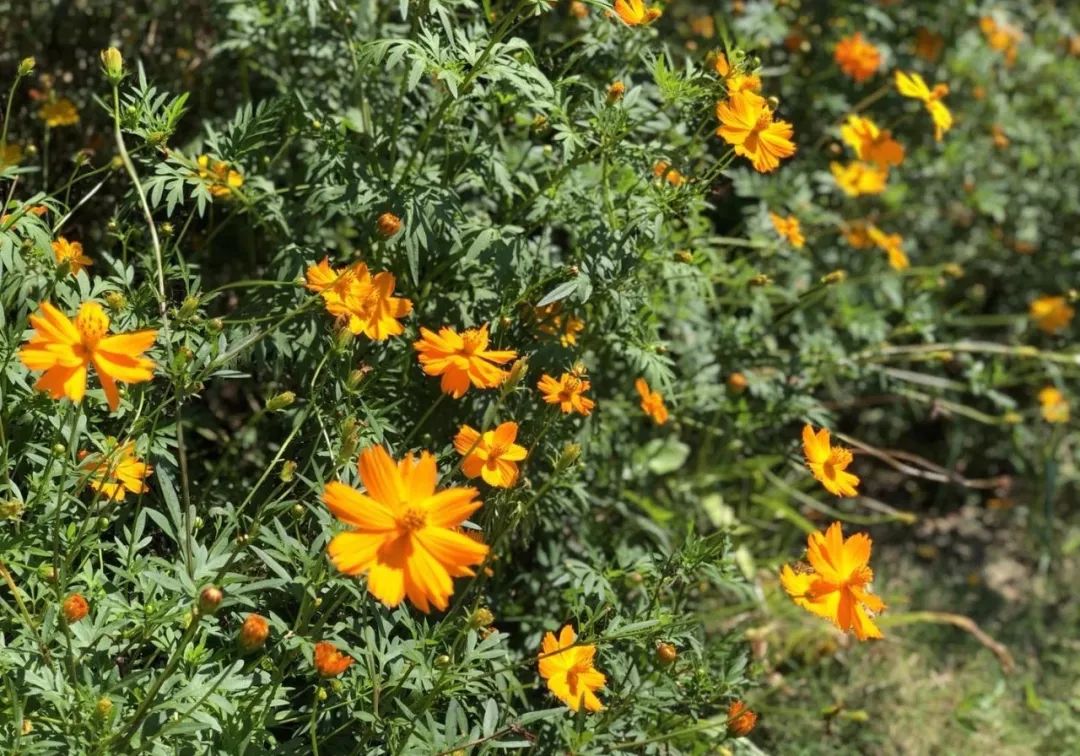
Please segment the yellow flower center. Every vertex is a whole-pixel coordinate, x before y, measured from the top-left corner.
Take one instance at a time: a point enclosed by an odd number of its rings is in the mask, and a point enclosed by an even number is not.
[[[476,352],[484,348],[485,344],[484,334],[479,330],[471,329],[463,332],[461,336],[463,341],[462,353],[467,356],[471,356]]]
[[[101,339],[108,333],[110,322],[109,318],[100,305],[95,302],[85,302],[81,306],[75,320],[75,325],[80,334],[83,345],[89,349],[93,349]]]
[[[422,510],[414,508],[409,508],[398,520],[398,526],[403,530],[411,533],[420,530],[426,526],[426,515]]]

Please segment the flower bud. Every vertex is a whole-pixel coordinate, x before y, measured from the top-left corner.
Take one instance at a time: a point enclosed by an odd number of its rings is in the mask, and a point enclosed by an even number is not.
[[[361,384],[368,373],[372,371],[371,366],[365,364],[351,371],[346,382],[349,389],[354,391],[358,389]]]
[[[52,446],[52,452],[54,456],[60,456],[66,453],[67,447],[62,443],[58,442]]]
[[[444,654],[436,657],[434,661],[434,665],[438,668],[444,668],[450,665],[451,661],[450,656]]]
[[[252,613],[247,616],[239,632],[238,641],[242,653],[250,653],[264,647],[269,634],[269,625],[267,619],[258,614]]]
[[[748,382],[744,374],[740,372],[733,372],[728,377],[726,383],[729,390],[730,391],[735,394],[740,394],[744,392],[748,386]]]
[[[95,709],[95,713],[98,718],[103,720],[109,717],[114,707],[113,703],[109,697],[102,697],[96,702]]]
[[[297,467],[297,463],[293,460],[287,460],[282,463],[282,466],[279,475],[279,479],[281,482],[288,483],[294,479]]]
[[[119,292],[112,291],[105,294],[104,299],[108,308],[114,312],[118,312],[124,309],[127,303],[125,295]]]
[[[199,297],[188,295],[183,301],[177,313],[177,318],[181,320],[189,320],[197,313],[200,302]]]
[[[656,646],[656,656],[659,662],[665,665],[669,665],[676,661],[678,655],[677,650],[673,644],[662,642]]]
[[[20,520],[25,507],[24,502],[15,499],[0,502],[0,521],[9,520]]]
[[[580,444],[570,442],[565,444],[560,452],[555,465],[556,470],[560,472],[569,468],[579,459],[582,449]]]
[[[754,729],[757,719],[757,714],[748,708],[742,700],[736,700],[729,705],[727,712],[728,732],[734,737],[743,737],[747,735]]]
[[[756,274],[750,278],[748,283],[750,287],[764,287],[772,284],[772,279],[768,275],[762,274]]]
[[[38,574],[40,578],[50,583],[56,581],[57,575],[55,568],[49,564],[43,564],[38,569]]]
[[[480,607],[473,612],[469,619],[469,626],[474,629],[490,626],[495,620],[494,615],[488,607]]]
[[[843,282],[847,277],[846,271],[842,269],[838,269],[827,274],[821,278],[821,283],[827,285],[837,284]]]
[[[527,358],[519,358],[513,363],[503,384],[502,388],[502,392],[504,396],[514,391],[526,375],[528,368],[528,363]]]
[[[17,70],[17,77],[22,78],[28,76],[34,69],[36,65],[36,61],[34,57],[27,57],[22,59]]]
[[[159,231],[162,237],[167,239],[171,237],[175,232],[175,226],[170,222],[166,221],[161,223],[159,227]]]
[[[606,98],[609,105],[616,103],[621,100],[624,95],[626,87],[622,81],[614,81],[608,88]]]
[[[220,318],[214,318],[206,322],[206,326],[208,333],[215,335],[221,333],[224,328],[224,321]]]
[[[294,392],[290,391],[285,391],[271,398],[266,405],[266,410],[269,412],[279,411],[291,405],[295,402],[296,396]]]
[[[118,84],[123,77],[124,73],[123,69],[124,67],[122,55],[118,49],[113,46],[100,52],[100,57],[105,75],[112,84]]]
[[[206,615],[211,615],[215,614],[223,598],[223,594],[221,590],[213,585],[208,585],[202,589],[199,596],[198,603],[198,607],[201,614]]]
[[[687,250],[680,250],[675,253],[674,258],[677,261],[685,264],[689,264],[693,263],[693,253]]]
[[[400,230],[402,226],[401,219],[396,215],[390,212],[385,212],[378,217],[376,223],[377,231],[383,237],[387,239],[397,234]]]
[[[89,610],[89,605],[85,598],[79,593],[75,593],[68,596],[62,603],[62,612],[65,619],[69,624],[77,622],[85,618]]]
[[[32,722],[29,718],[24,716],[22,720],[20,731],[23,736],[29,735],[33,731],[33,726]]]
[[[326,701],[328,698],[328,694],[325,688],[320,687],[317,691],[317,697],[320,702]]]

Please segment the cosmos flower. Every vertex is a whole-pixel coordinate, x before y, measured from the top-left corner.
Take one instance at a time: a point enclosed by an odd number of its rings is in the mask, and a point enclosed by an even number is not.
[[[232,195],[233,191],[240,188],[244,183],[243,175],[225,162],[220,160],[213,160],[206,154],[197,157],[197,177],[208,185],[209,191],[213,197],[225,199]]]
[[[594,401],[583,395],[591,386],[590,382],[583,377],[583,371],[576,370],[569,372],[565,372],[557,380],[548,374],[543,374],[537,386],[542,393],[544,401],[550,404],[557,404],[565,415],[574,412],[586,416],[591,413],[595,405]]]
[[[664,402],[663,396],[657,391],[652,391],[643,377],[635,380],[635,387],[640,397],[640,402],[643,412],[648,416],[658,425],[664,425],[670,417]]]
[[[464,456],[462,471],[469,478],[481,477],[485,482],[494,487],[509,488],[517,481],[519,472],[517,463],[526,459],[528,453],[525,448],[515,443],[519,426],[513,422],[503,422],[493,430],[481,433],[467,425],[462,425],[454,440],[454,446],[458,453]]]
[[[846,122],[840,130],[842,140],[854,150],[859,160],[871,162],[883,168],[899,166],[905,157],[905,151],[902,145],[892,138],[890,130],[881,130],[871,119],[855,115],[849,115]]]
[[[930,114],[935,127],[935,139],[940,142],[945,132],[949,130],[953,124],[953,116],[942,100],[950,91],[945,83],[936,83],[932,90],[928,86],[922,77],[917,73],[908,74],[898,70],[895,73],[895,80],[898,91],[901,95],[922,101]]]
[[[86,457],[81,464],[81,469],[89,476],[88,483],[90,487],[99,492],[109,501],[116,502],[125,500],[128,493],[141,494],[150,491],[144,480],[152,473],[152,467],[144,462],[140,461],[135,454],[135,443],[130,441],[120,445],[107,454],[93,454]]]
[[[390,272],[382,272],[372,275],[364,262],[357,262],[343,269],[331,268],[327,257],[320,262],[308,268],[305,276],[307,288],[321,295],[328,313],[343,320],[351,333],[358,335],[362,334],[375,341],[382,341],[404,332],[404,326],[398,321],[412,311],[412,303],[409,299],[392,296],[396,285],[396,278]]]
[[[543,333],[553,336],[558,336],[560,343],[563,347],[576,346],[578,334],[582,333],[585,327],[585,322],[577,316],[565,312],[560,301],[543,306],[535,308],[533,314],[537,329]]]
[[[597,647],[587,644],[575,645],[576,635],[571,625],[565,625],[557,638],[550,630],[544,635],[539,660],[539,674],[546,682],[549,690],[575,712],[579,711],[583,704],[587,711],[600,711],[604,707],[595,693],[606,685],[606,676],[593,666]]]
[[[796,146],[792,140],[793,129],[790,123],[780,120],[773,120],[773,114],[764,98],[752,91],[743,91],[732,94],[728,100],[717,104],[716,114],[722,125],[717,129],[717,134],[733,147],[736,154],[750,159],[756,171],[769,172],[779,167],[780,160],[792,156],[796,150]]]
[[[880,51],[875,46],[864,39],[861,32],[857,32],[852,35],[841,39],[836,46],[834,52],[834,59],[844,74],[848,76],[858,83],[862,83],[873,76],[881,66],[882,58]]]
[[[781,216],[773,212],[769,212],[769,217],[775,230],[782,238],[787,240],[794,248],[799,249],[803,248],[805,241],[798,218],[793,215],[786,217]]]
[[[39,315],[30,315],[30,323],[36,332],[19,351],[19,358],[28,369],[45,371],[35,384],[36,389],[48,392],[55,399],[66,397],[77,403],[81,401],[85,393],[89,364],[93,364],[101,382],[110,410],[115,411],[120,404],[116,382],[135,383],[152,380],[155,362],[141,356],[155,341],[157,330],[147,330],[124,334],[109,334],[110,319],[97,302],[87,301],[81,305],[74,322],[47,301],[39,304]]]
[[[313,664],[321,678],[331,678],[339,676],[354,662],[353,658],[339,651],[332,642],[320,641],[315,644],[313,651]]]
[[[428,613],[432,605],[441,610],[446,610],[453,591],[452,578],[475,574],[469,567],[483,563],[489,547],[458,532],[461,523],[482,505],[475,488],[458,487],[437,491],[437,471],[435,457],[423,451],[417,460],[411,455],[396,463],[382,446],[372,446],[360,453],[358,467],[365,494],[342,482],[327,483],[322,499],[334,515],[353,529],[335,535],[328,547],[328,555],[337,569],[348,575],[366,574],[368,591],[387,606],[397,606],[406,597],[421,611]]]
[[[811,425],[805,424],[802,435],[803,447],[807,465],[816,479],[831,493],[838,496],[857,496],[858,477],[845,471],[853,459],[851,451],[845,448],[831,445],[829,431],[823,428],[815,434]]]
[[[880,194],[885,190],[888,177],[888,170],[873,164],[856,161],[850,163],[846,166],[834,161],[830,163],[830,169],[839,188],[849,196],[873,195]]]
[[[1039,391],[1038,398],[1041,405],[1041,413],[1044,420],[1051,423],[1067,423],[1070,417],[1070,407],[1068,401],[1063,393],[1053,386],[1048,386]]]
[[[613,9],[620,19],[629,26],[647,25],[651,23],[662,15],[662,11],[654,6],[646,6],[643,0],[615,0]]]
[[[1030,303],[1029,315],[1039,329],[1049,334],[1054,334],[1066,328],[1071,321],[1075,313],[1074,309],[1067,302],[1064,296],[1041,296]]]
[[[44,121],[47,127],[51,128],[71,126],[79,123],[79,114],[78,110],[72,101],[62,97],[43,104],[38,113],[39,117]]]
[[[781,572],[781,584],[796,604],[819,616],[830,620],[842,631],[853,631],[859,640],[883,637],[881,631],[874,623],[870,613],[879,614],[885,609],[885,604],[879,597],[868,591],[874,573],[869,566],[872,542],[866,533],[857,533],[844,540],[840,523],[835,521],[824,534],[816,531],[809,535],[806,555],[810,569],[795,569],[785,564]]]
[[[50,244],[58,266],[68,264],[70,272],[74,275],[89,266],[93,265],[93,260],[84,254],[83,247],[80,242],[70,242],[62,236]]]
[[[740,700],[736,700],[729,705],[727,711],[727,725],[729,734],[735,737],[746,737],[754,728],[757,721],[757,713],[747,707],[745,703]]]
[[[489,350],[489,328],[485,325],[478,329],[466,329],[461,334],[449,327],[442,327],[437,334],[426,328],[420,328],[421,338],[414,343],[422,369],[428,375],[441,376],[440,390],[454,398],[459,398],[465,394],[471,385],[478,388],[497,388],[507,379],[509,372],[498,367],[518,357],[514,350]]]

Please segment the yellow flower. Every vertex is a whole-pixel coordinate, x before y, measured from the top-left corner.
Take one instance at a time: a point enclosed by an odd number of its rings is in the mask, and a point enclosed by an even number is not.
[[[0,171],[5,168],[19,165],[24,157],[24,151],[20,145],[11,143],[4,146],[0,151]]]
[[[544,401],[550,404],[558,404],[562,413],[569,414],[576,411],[585,417],[591,413],[595,405],[594,401],[584,396],[584,392],[588,391],[591,386],[590,382],[584,379],[580,371],[563,373],[557,380],[550,375],[544,374],[538,383],[538,388],[542,392]]]
[[[539,674],[547,683],[548,690],[577,713],[583,705],[589,711],[600,711],[604,707],[595,693],[606,685],[606,676],[594,667],[596,646],[587,644],[575,645],[576,635],[571,625],[565,625],[557,638],[550,630],[544,635],[539,662]]]
[[[30,322],[35,332],[19,352],[20,359],[28,369],[45,371],[35,384],[36,389],[48,392],[55,399],[66,397],[77,403],[81,401],[85,393],[89,364],[94,364],[111,411],[115,411],[120,403],[116,382],[136,383],[152,380],[155,363],[141,356],[154,342],[157,332],[153,330],[109,335],[109,318],[97,302],[83,302],[74,323],[51,304],[43,301],[40,305],[40,315],[30,315]]]
[[[734,147],[735,154],[751,159],[754,169],[760,172],[770,172],[779,166],[780,160],[792,156],[796,150],[796,146],[791,140],[793,129],[790,123],[783,121],[774,121],[772,112],[763,97],[751,91],[743,91],[732,94],[728,101],[716,104],[716,114],[722,125],[717,130],[717,134]]]
[[[320,641],[315,644],[313,652],[313,664],[321,678],[331,678],[339,676],[354,662],[353,658],[339,651],[332,642]]]
[[[873,579],[873,572],[869,565],[872,542],[866,533],[857,533],[844,540],[840,523],[835,521],[824,534],[816,531],[809,535],[806,556],[812,571],[796,570],[785,564],[781,572],[781,581],[785,590],[798,605],[816,615],[830,620],[842,631],[852,630],[859,640],[884,637],[868,612],[876,614],[885,610],[885,604],[879,597],[869,592],[869,585]]]
[[[348,575],[367,574],[368,591],[387,606],[397,606],[407,596],[412,604],[426,614],[432,605],[441,610],[446,610],[453,591],[452,578],[475,574],[469,567],[482,563],[489,548],[457,531],[462,522],[481,506],[476,489],[459,487],[436,491],[438,475],[434,456],[423,451],[417,461],[411,454],[397,464],[381,445],[363,450],[359,458],[359,473],[366,490],[365,495],[340,481],[327,484],[322,499],[334,516],[354,529],[335,535],[328,547],[328,555],[337,569]]]
[[[652,170],[654,177],[665,180],[671,185],[677,187],[684,185],[686,181],[685,176],[675,169],[666,161],[661,160],[654,163]]]
[[[836,45],[834,52],[834,58],[844,74],[848,76],[858,83],[863,82],[872,77],[880,67],[882,60],[881,54],[875,46],[864,39],[860,31],[852,35],[844,38]]]
[[[910,261],[903,249],[903,237],[899,234],[886,234],[874,225],[870,225],[867,232],[871,241],[886,253],[891,267],[895,270],[904,270],[910,266]]]
[[[363,334],[374,341],[382,341],[405,331],[399,319],[409,314],[412,309],[412,301],[392,296],[396,283],[395,277],[389,272],[382,272],[372,275],[364,263],[358,262],[344,269],[334,269],[329,264],[327,257],[319,263],[309,267],[306,273],[306,288],[321,295],[328,313],[343,320],[352,334]]]
[[[630,26],[645,25],[649,24],[661,16],[662,12],[659,8],[646,6],[643,0],[615,0],[613,9],[622,21]]]
[[[1075,314],[1074,308],[1069,305],[1063,296],[1042,296],[1031,302],[1029,313],[1030,317],[1040,329],[1049,334],[1057,333],[1067,327]]]
[[[873,246],[873,241],[870,236],[870,230],[873,226],[862,220],[855,220],[843,223],[840,230],[846,242],[855,249],[865,249]]]
[[[898,91],[903,96],[919,100],[924,104],[930,114],[935,126],[935,140],[940,141],[946,131],[950,129],[953,124],[952,114],[942,101],[949,91],[948,85],[941,83],[936,84],[931,91],[922,77],[917,73],[908,74],[898,70],[895,73],[895,80]]]
[[[1048,385],[1039,392],[1038,399],[1041,405],[1041,414],[1046,421],[1052,423],[1067,423],[1070,417],[1070,409],[1068,401],[1060,390]]]
[[[471,385],[480,388],[497,388],[508,378],[509,372],[496,366],[515,360],[517,352],[510,350],[488,350],[489,340],[488,325],[476,329],[466,329],[460,335],[452,328],[442,327],[437,334],[424,327],[420,328],[421,338],[413,344],[419,354],[418,358],[424,372],[430,376],[442,375],[440,386],[443,393],[459,398],[465,394]]]
[[[47,127],[52,128],[76,125],[79,121],[79,114],[78,110],[72,101],[66,98],[60,98],[44,104],[39,110],[39,117],[44,120]]]
[[[244,179],[241,173],[230,167],[228,163],[218,160],[211,161],[210,157],[204,154],[197,158],[198,169],[197,174],[198,178],[207,183],[212,196],[218,198],[228,198],[235,189],[239,189],[244,183]]]
[[[129,441],[117,447],[105,455],[95,454],[87,456],[81,464],[82,470],[89,475],[88,484],[110,501],[117,502],[125,500],[128,493],[141,494],[150,491],[144,479],[152,474],[152,467],[136,458],[134,443]]]
[[[584,321],[571,314],[564,313],[561,301],[540,307],[535,308],[533,315],[537,323],[536,327],[543,333],[553,336],[558,336],[562,347],[573,346],[577,344],[577,335],[583,331],[585,327]]]
[[[635,387],[640,397],[640,402],[643,412],[648,416],[658,425],[664,425],[670,417],[664,402],[663,396],[657,391],[651,390],[644,378],[638,378],[635,382]]]
[[[855,161],[845,166],[837,162],[830,163],[830,169],[839,188],[846,194],[850,196],[872,195],[881,194],[885,190],[888,178],[888,170],[874,164]]]
[[[856,496],[859,477],[845,471],[852,461],[852,453],[847,448],[831,446],[829,430],[822,428],[816,435],[811,425],[805,424],[802,434],[803,447],[807,465],[816,479],[831,493],[838,496]]]
[[[525,448],[515,443],[519,426],[513,422],[504,422],[493,430],[480,433],[468,425],[462,425],[454,440],[454,446],[458,453],[464,456],[462,471],[469,478],[480,477],[492,487],[510,488],[517,481],[519,472],[517,463],[526,459],[528,453]]]
[[[840,129],[842,140],[851,146],[860,160],[869,161],[881,167],[900,166],[905,156],[905,151],[902,145],[893,139],[889,130],[882,131],[871,119],[852,114],[848,116],[847,122]]]
[[[77,242],[70,242],[62,236],[55,240],[51,245],[58,266],[68,265],[71,273],[75,274],[94,263],[92,259],[85,255],[81,243]]]
[[[798,218],[792,215],[785,218],[773,212],[769,212],[770,219],[777,233],[794,247],[798,249],[804,247],[805,241]]]

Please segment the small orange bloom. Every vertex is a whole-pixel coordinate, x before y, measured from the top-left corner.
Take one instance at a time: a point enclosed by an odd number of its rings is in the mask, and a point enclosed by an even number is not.
[[[670,417],[664,402],[663,396],[658,391],[652,391],[643,377],[635,380],[635,387],[640,397],[640,402],[643,412],[648,416],[658,425],[664,425]]]
[[[352,334],[362,334],[375,341],[382,341],[404,332],[404,326],[398,321],[412,311],[412,303],[409,299],[392,296],[396,285],[396,278],[390,272],[382,272],[372,275],[365,263],[357,262],[344,269],[334,269],[329,265],[328,258],[324,258],[320,263],[309,267],[306,273],[306,288],[321,295],[328,313],[343,320]]]
[[[666,161],[661,160],[654,163],[652,171],[655,178],[665,180],[671,185],[677,187],[684,185],[687,182],[685,176],[675,169]]]
[[[886,234],[874,225],[869,225],[867,232],[869,237],[873,243],[886,253],[891,267],[895,270],[905,270],[911,265],[909,259],[903,248],[903,237],[899,234]]]
[[[1070,417],[1070,407],[1068,401],[1063,393],[1053,386],[1048,386],[1039,391],[1038,398],[1041,405],[1041,413],[1044,420],[1051,423],[1067,423]]]
[[[228,163],[218,160],[213,160],[207,155],[202,155],[197,158],[197,177],[207,184],[210,194],[216,198],[227,198],[244,184],[243,175],[238,171],[230,167]]]
[[[546,682],[549,690],[575,712],[579,711],[583,705],[587,711],[600,711],[604,706],[594,692],[605,687],[606,676],[594,667],[596,646],[587,644],[576,644],[576,635],[571,625],[565,625],[557,638],[550,630],[544,635],[539,662],[539,674]]]
[[[450,327],[442,327],[437,334],[424,327],[420,328],[421,338],[413,344],[419,355],[418,359],[424,372],[430,376],[442,375],[440,389],[454,398],[459,398],[465,394],[471,385],[478,388],[497,388],[507,379],[509,372],[496,366],[509,362],[517,357],[517,352],[510,350],[489,350],[488,325],[476,329],[466,329],[460,334]]]
[[[1019,44],[1023,38],[1023,32],[1015,26],[1005,23],[999,23],[993,18],[988,16],[980,18],[980,27],[990,48],[1003,54],[1007,66],[1012,66],[1017,59]]]
[[[465,457],[462,463],[462,470],[468,478],[480,477],[491,486],[505,488],[512,487],[517,480],[519,472],[517,463],[523,461],[528,454],[525,448],[515,443],[519,426],[513,422],[504,422],[493,430],[480,433],[468,425],[462,425],[454,440],[454,445],[457,452]]]
[[[620,19],[629,26],[646,25],[651,23],[662,15],[660,8],[646,6],[643,0],[615,0],[613,9]]]
[[[71,100],[62,97],[46,103],[39,109],[39,116],[49,128],[71,126],[79,123],[79,111]]]
[[[1004,149],[1008,147],[1010,143],[1008,136],[1000,124],[993,124],[991,128],[991,133],[994,145],[997,149]]]
[[[919,27],[916,31],[915,50],[915,54],[919,57],[931,63],[936,62],[940,56],[944,46],[944,39],[942,35],[932,32],[924,27]]]
[[[315,644],[313,654],[313,663],[319,675],[324,678],[331,678],[339,676],[354,662],[353,658],[339,651],[330,641],[320,641]]]
[[[865,249],[874,245],[870,235],[870,230],[873,226],[862,220],[854,220],[842,224],[840,230],[846,242],[855,249]]]
[[[898,91],[903,96],[919,100],[923,103],[930,114],[935,127],[935,139],[940,142],[945,132],[949,130],[953,124],[953,116],[942,100],[950,92],[947,85],[943,83],[936,83],[932,91],[918,73],[907,74],[898,70],[895,73],[895,80]]]
[[[537,385],[542,394],[545,402],[559,405],[561,411],[566,414],[573,412],[586,416],[591,413],[595,405],[594,401],[584,396],[584,392],[590,389],[591,383],[583,378],[580,371],[576,371],[563,373],[558,380],[544,373]]]
[[[754,169],[760,172],[770,172],[779,166],[780,160],[792,156],[796,150],[796,145],[791,140],[793,129],[790,123],[780,120],[774,121],[772,112],[764,98],[752,91],[740,91],[731,95],[728,101],[716,104],[716,114],[722,125],[717,129],[717,134],[733,147],[736,154],[751,159]]]
[[[846,194],[850,196],[874,195],[883,193],[886,187],[888,176],[888,170],[874,164],[855,161],[845,166],[835,161],[830,163],[830,169],[839,188]]]
[[[117,502],[125,500],[128,493],[141,494],[150,491],[144,480],[152,473],[152,467],[136,458],[134,442],[128,442],[120,445],[107,454],[94,454],[86,457],[80,467],[89,477],[88,484],[95,490],[100,492],[108,501]]]
[[[68,264],[70,272],[74,275],[85,268],[93,264],[93,260],[84,254],[82,244],[78,242],[70,242],[62,236],[52,242],[51,246],[58,266]]]
[[[69,624],[77,622],[86,617],[89,611],[89,605],[85,598],[79,593],[73,593],[66,598],[62,604],[62,612],[65,619]]]
[[[859,640],[884,637],[868,613],[880,614],[885,608],[884,602],[868,590],[874,574],[869,565],[872,542],[866,533],[858,533],[844,540],[840,522],[833,522],[824,535],[817,530],[809,535],[806,555],[811,569],[794,570],[785,564],[781,572],[781,584],[796,604],[819,616],[830,620],[842,631],[852,630]]]
[[[740,700],[736,700],[731,703],[727,710],[728,732],[734,737],[746,737],[754,728],[757,721],[757,714],[752,710],[748,708],[744,702]]]
[[[871,162],[882,168],[898,166],[903,162],[905,151],[902,145],[893,139],[889,130],[881,130],[871,119],[849,114],[847,121],[840,129],[841,137],[845,143],[852,147],[859,159]]]
[[[238,637],[238,641],[241,649],[244,653],[249,653],[263,647],[269,635],[269,624],[266,618],[258,614],[250,613],[242,624]]]
[[[155,363],[141,356],[154,342],[157,331],[151,330],[109,335],[110,319],[98,303],[88,301],[81,305],[74,323],[47,301],[40,304],[40,314],[30,316],[30,323],[36,331],[19,352],[20,359],[28,369],[45,371],[35,384],[36,389],[48,392],[55,400],[65,396],[76,403],[81,402],[85,392],[89,364],[94,364],[111,411],[115,411],[120,403],[116,382],[136,383],[152,380]]]
[[[385,238],[390,238],[397,234],[400,230],[402,226],[402,220],[396,215],[389,212],[385,212],[379,216],[376,222],[376,226],[379,234]]]
[[[396,463],[381,445],[366,448],[359,456],[358,468],[367,493],[361,493],[347,484],[335,481],[327,484],[322,499],[334,515],[353,529],[333,536],[327,549],[329,557],[337,569],[348,575],[366,574],[368,591],[387,606],[397,606],[406,596],[421,612],[428,613],[432,605],[441,610],[447,609],[453,590],[452,577],[471,576],[475,573],[469,567],[483,563],[489,548],[457,531],[462,523],[482,505],[475,488],[458,487],[436,491],[438,475],[435,459],[429,452],[422,452],[418,460],[411,455]]]
[[[1066,328],[1070,323],[1074,315],[1075,311],[1062,296],[1041,296],[1030,303],[1029,315],[1038,328],[1049,334],[1054,334]]]
[[[585,328],[585,322],[576,316],[564,312],[561,301],[536,308],[533,314],[537,322],[537,328],[543,333],[558,337],[563,348],[577,345],[577,337]]]
[[[873,76],[881,66],[882,58],[880,51],[872,44],[864,39],[861,32],[857,32],[851,36],[843,38],[836,46],[834,53],[834,58],[844,74],[848,76],[858,83],[862,83]]]
[[[845,471],[853,459],[851,451],[845,448],[830,445],[830,432],[823,427],[816,435],[811,425],[805,424],[802,435],[804,452],[807,465],[816,479],[831,493],[838,496],[856,496],[859,477]]]
[[[806,242],[801,230],[801,225],[797,217],[793,215],[786,217],[781,216],[773,212],[769,212],[769,216],[775,230],[782,238],[787,240],[794,248],[801,249]]]

